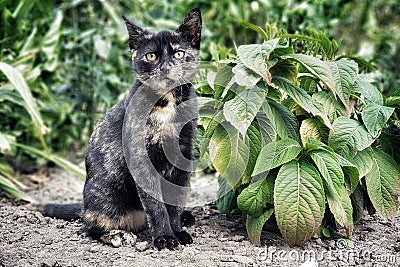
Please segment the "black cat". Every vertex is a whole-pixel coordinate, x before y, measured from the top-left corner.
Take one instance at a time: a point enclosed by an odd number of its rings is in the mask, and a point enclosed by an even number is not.
[[[67,219],[82,218],[85,230],[91,235],[105,242],[111,240],[107,236],[112,230],[137,231],[147,223],[151,231],[155,247],[174,249],[179,243],[185,245],[193,242],[191,236],[181,228],[183,223],[194,224],[194,219],[190,213],[183,211],[191,172],[191,161],[197,127],[197,107],[194,91],[191,82],[198,67],[202,23],[200,10],[196,8],[190,12],[181,25],[174,31],[163,30],[156,33],[140,28],[124,17],[129,35],[129,46],[131,50],[133,63],[137,78],[128,95],[107,112],[92,134],[88,146],[86,158],[86,166],[87,176],[83,194],[84,199],[83,204],[50,204],[40,205],[39,209],[45,215]]]

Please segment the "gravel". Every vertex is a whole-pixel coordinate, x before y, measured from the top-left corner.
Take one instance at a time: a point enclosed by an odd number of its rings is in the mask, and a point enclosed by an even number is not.
[[[191,206],[200,205],[190,208],[196,219],[196,224],[186,229],[193,236],[194,244],[182,246],[173,251],[166,250],[158,251],[151,247],[151,239],[146,231],[129,237],[128,242],[122,241],[114,247],[103,244],[89,238],[81,230],[81,221],[69,222],[57,219],[43,217],[40,213],[29,210],[25,203],[10,199],[0,192],[0,266],[134,266],[287,266],[400,266],[400,213],[393,222],[382,221],[378,216],[365,214],[362,219],[355,227],[354,233],[351,239],[353,246],[347,247],[343,239],[332,239],[314,238],[303,247],[289,247],[283,240],[276,226],[272,222],[266,225],[261,237],[262,245],[256,248],[248,239],[242,216],[237,212],[230,216],[219,213],[213,205],[204,203],[212,199],[214,192],[208,190],[203,198],[202,190],[192,193]],[[43,179],[38,179],[37,174],[33,182],[29,183],[29,195],[39,202],[50,202],[67,203],[80,201],[84,182],[55,167],[49,170]],[[207,176],[197,180],[209,182],[216,179],[212,176]]]

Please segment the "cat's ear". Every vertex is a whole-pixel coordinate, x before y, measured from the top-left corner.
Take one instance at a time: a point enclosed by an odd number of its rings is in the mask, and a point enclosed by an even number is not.
[[[200,48],[201,33],[202,23],[201,13],[199,8],[195,8],[187,15],[183,22],[178,28],[176,32],[180,34],[188,41],[189,41],[192,46],[198,49]]]
[[[123,21],[125,21],[129,36],[129,46],[131,50],[137,50],[141,42],[150,34],[147,30],[143,29],[140,27],[131,22],[124,16],[121,17],[125,20]]]

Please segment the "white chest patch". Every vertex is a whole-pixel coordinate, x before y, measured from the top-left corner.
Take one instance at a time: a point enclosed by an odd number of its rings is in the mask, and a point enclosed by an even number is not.
[[[166,106],[160,107],[155,107],[150,114],[150,120],[154,123],[150,130],[150,135],[152,135],[152,139],[151,141],[155,143],[161,140],[163,136],[176,137],[178,136],[176,126],[174,122],[174,119],[176,115],[176,102],[172,94],[173,93],[168,93],[162,98],[168,102]]]

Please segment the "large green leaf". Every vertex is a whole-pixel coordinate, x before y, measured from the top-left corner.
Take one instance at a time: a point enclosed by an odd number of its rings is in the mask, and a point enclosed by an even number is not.
[[[355,83],[352,89],[353,92],[358,93],[359,93],[364,100],[367,104],[372,103],[374,103],[378,105],[383,105],[383,98],[381,93],[376,87],[360,78],[358,78]]]
[[[353,210],[351,203],[351,198],[350,200],[349,194],[344,186],[339,195],[331,196],[333,195],[327,195],[327,201],[331,212],[334,216],[336,223],[342,227],[346,229],[348,237],[350,237],[353,229],[353,220],[352,216]]]
[[[354,226],[353,215],[353,208],[352,203],[350,198],[350,194],[344,186],[342,189],[341,200],[341,204],[346,214],[348,225],[345,225],[346,233],[348,238],[350,238],[352,235],[353,230]]]
[[[353,61],[344,58],[334,62],[326,62],[330,69],[334,80],[335,87],[334,91],[346,108],[348,108],[349,104],[349,97],[351,92],[351,88],[352,88],[356,80],[358,72],[358,65]]]
[[[253,87],[260,81],[261,77],[256,73],[247,67],[240,61],[239,61],[236,66],[232,68],[232,72],[234,73],[234,79],[237,84],[242,86],[249,87]]]
[[[212,163],[215,168],[223,178],[227,179],[227,181],[232,188],[235,188],[241,180],[245,172],[249,157],[249,148],[237,130],[229,124],[223,124],[225,125],[220,125],[215,129],[210,142],[210,155]]]
[[[330,132],[329,137],[329,146],[333,148],[336,152],[348,159],[352,158],[356,155],[357,151],[361,151],[370,146],[374,141],[373,137],[359,121],[351,119],[344,117],[340,117],[334,121],[333,126],[333,131]]]
[[[383,151],[387,153],[393,157],[397,163],[400,163],[400,153],[398,153],[400,150],[400,129],[395,125],[388,125],[390,126],[384,128],[382,131],[381,135],[379,137],[379,142]]]
[[[50,130],[45,126],[35,102],[32,96],[31,92],[22,75],[19,71],[6,63],[0,62],[0,70],[4,73],[7,78],[13,85],[25,101],[26,106],[25,107],[28,112],[29,113],[36,128],[38,133],[42,135],[47,134]]]
[[[307,92],[300,88],[294,85],[288,80],[284,78],[280,77],[275,77],[272,82],[276,85],[289,95],[298,105],[306,111],[311,113],[315,116],[321,118],[324,123],[327,127],[331,129],[332,127],[331,123],[326,115],[321,112],[313,103],[312,98]]]
[[[277,137],[277,133],[275,128],[275,124],[271,109],[269,106],[264,103],[261,111],[257,114],[256,119],[261,136],[261,141],[262,145],[264,145],[270,142],[275,141]],[[265,111],[264,113],[264,108],[268,108],[267,113]],[[267,114],[268,112],[269,116]]]
[[[233,190],[231,186],[228,184],[226,179],[220,176],[218,176],[218,181],[219,187],[217,193],[217,199],[215,202],[215,204],[219,211],[223,213],[228,214],[230,213],[233,206],[233,203],[235,195],[235,190]]]
[[[290,138],[299,141],[299,126],[295,115],[283,105],[272,101],[268,101],[268,103],[264,103],[263,110],[266,114],[268,118],[272,118],[271,121],[273,121],[275,125],[275,129],[278,135],[283,139]]]
[[[313,139],[321,141],[327,141],[329,132],[329,129],[321,123],[318,119],[314,118],[309,118],[304,120],[303,120],[301,125],[300,128],[300,136],[303,146],[311,139]]]
[[[244,175],[242,179],[243,184],[244,183],[249,183],[251,179],[251,176],[255,166],[257,159],[262,147],[262,138],[260,130],[257,128],[255,123],[254,123],[248,128],[246,136],[246,143],[249,144],[250,153],[249,154],[249,158]]]
[[[314,162],[322,176],[327,185],[327,189],[328,189],[327,193],[333,197],[336,195],[340,196],[341,191],[344,184],[344,174],[340,165],[337,159],[333,153],[329,151],[320,150],[318,151],[314,151],[310,153],[310,156]]]
[[[361,114],[364,124],[372,136],[377,137],[380,132],[387,122],[393,113],[394,112],[394,108],[378,105],[372,102],[365,106]]]
[[[226,119],[244,136],[248,128],[253,121],[255,117],[260,109],[263,103],[265,98],[264,93],[259,87],[255,86],[255,87],[241,91],[236,97],[226,102],[223,108],[223,112]]]
[[[199,109],[200,120],[200,124],[202,125],[205,130],[204,136],[209,139],[213,134],[215,130],[225,119],[223,115],[223,111],[218,109],[216,109],[213,107],[205,107]]]
[[[272,67],[271,67],[270,71],[274,77],[279,76],[284,77],[288,79],[292,82],[295,82],[298,74],[298,69],[297,64],[296,64],[292,61],[288,59],[280,59],[277,64]]]
[[[257,175],[279,166],[290,161],[298,156],[302,149],[301,145],[296,141],[292,139],[283,139],[278,141],[269,143],[262,148],[257,160],[252,176]]]
[[[350,193],[354,192],[359,182],[360,177],[358,167],[340,155],[336,153],[334,153],[345,174],[345,185],[347,189]]]
[[[283,165],[279,172],[275,182],[274,197],[275,214],[278,226],[285,240],[291,245],[302,245],[316,233],[318,232],[325,212],[325,199],[323,185],[319,172],[309,163],[294,160]]]
[[[213,87],[215,92],[214,95],[215,99],[219,100],[223,94],[224,90],[226,90],[227,85],[229,84],[232,79],[233,75],[232,71],[232,67],[228,65],[225,65],[217,72],[213,81]]]
[[[365,176],[368,194],[374,207],[380,216],[386,219],[393,219],[400,207],[400,169],[397,163],[389,155],[378,149],[374,149],[374,162],[371,171]]]
[[[364,209],[364,200],[363,191],[361,188],[361,186],[358,186],[350,196],[353,208],[353,219],[354,223],[357,223],[362,217]]]
[[[370,148],[365,148],[367,149],[357,152],[357,153],[350,161],[356,166],[359,172],[359,177],[360,179],[369,173],[372,168],[374,161],[374,154],[372,149]]]
[[[323,150],[319,150],[317,151],[313,151],[310,155],[315,164],[322,175],[327,199],[330,210],[334,216],[337,223],[342,227],[349,229],[352,225],[352,221],[348,221],[348,215],[352,215],[352,209],[350,213],[350,211],[347,204],[350,200],[347,191],[343,190],[344,186],[344,174],[340,165],[334,153],[329,151]],[[344,196],[341,194],[344,192]],[[346,200],[344,204],[344,200]]]
[[[329,152],[333,152],[333,149],[321,141],[311,138],[310,137],[307,141],[307,142],[304,147],[307,154],[311,153],[312,151],[319,150],[324,150]]]
[[[249,215],[247,215],[246,223],[246,227],[248,235],[250,239],[254,244],[254,245],[259,246],[260,244],[260,238],[262,230],[263,227],[267,220],[270,218],[274,211],[274,207],[269,209],[265,210],[263,214],[258,217],[253,217]]]
[[[347,116],[346,109],[343,104],[335,99],[334,95],[330,92],[325,91],[321,91],[313,94],[312,97],[313,100],[315,105],[320,111],[326,115],[331,122],[342,116]]]
[[[240,59],[244,65],[259,75],[270,85],[272,77],[268,69],[273,66],[268,66],[267,63],[270,53],[274,50],[278,43],[280,39],[274,39],[265,42],[260,45],[258,44],[242,45],[238,47],[238,54]]]
[[[237,204],[243,213],[248,214],[253,217],[259,217],[263,212],[266,207],[267,203],[273,204],[274,177],[272,175],[268,175],[267,177],[259,180],[255,182],[253,182],[241,192],[237,199]]]
[[[283,57],[286,58],[291,58],[295,60],[304,66],[308,71],[319,79],[324,83],[325,83],[330,90],[335,94],[336,94],[335,89],[335,82],[330,66],[325,62],[315,57],[302,54],[294,54],[290,55],[287,55]]]

